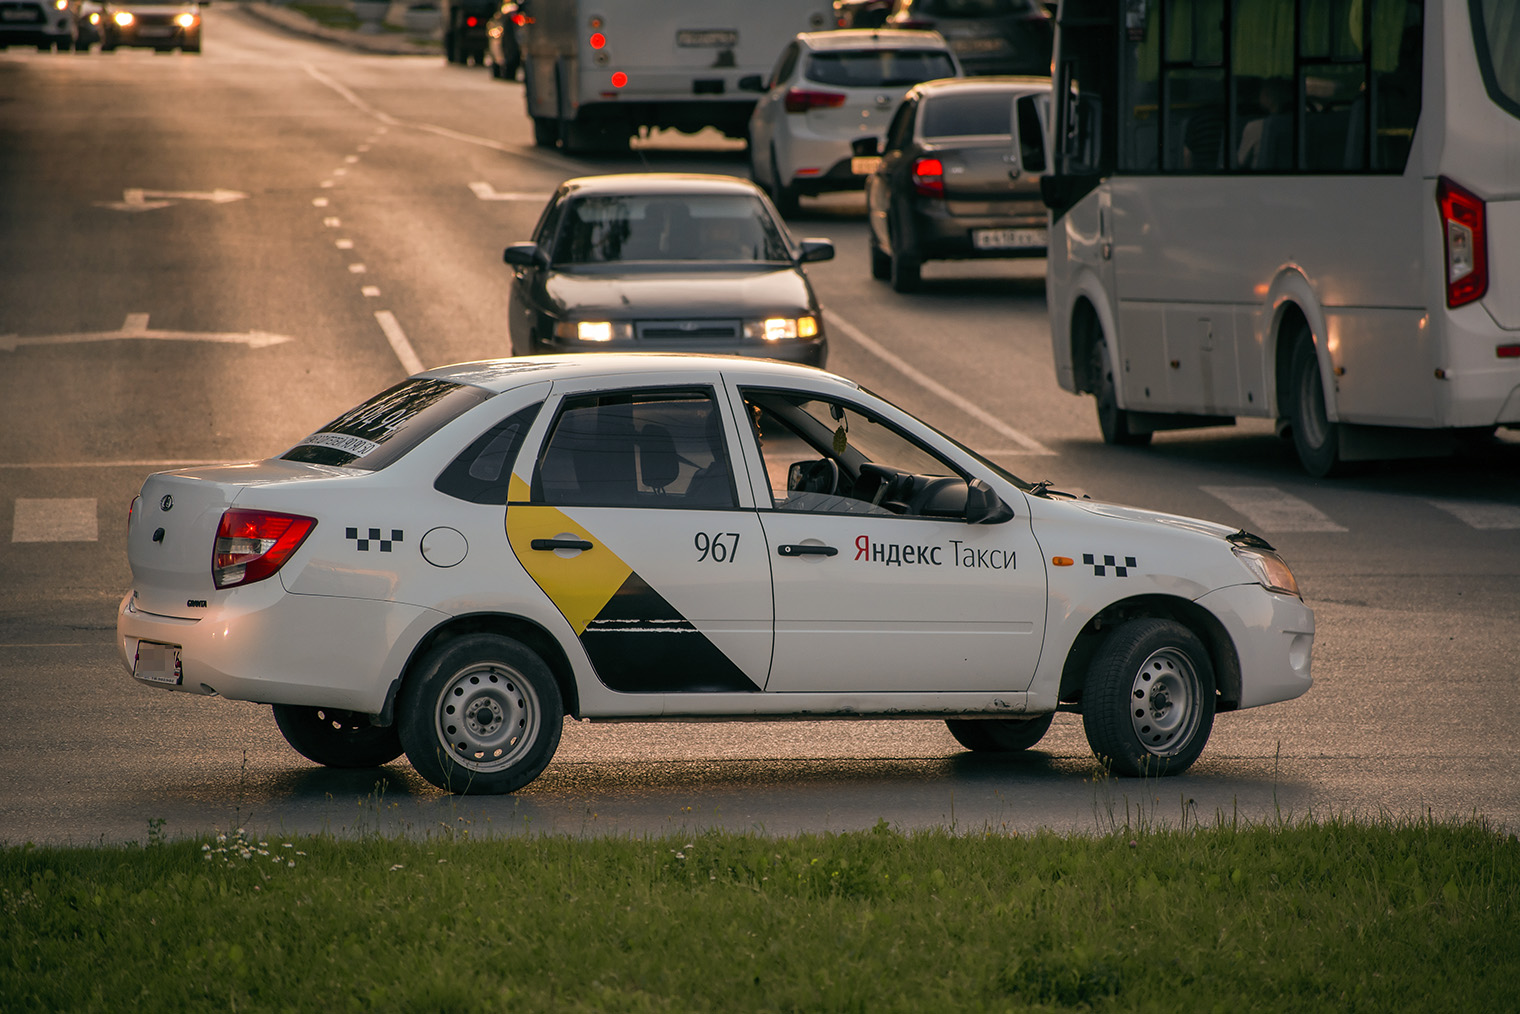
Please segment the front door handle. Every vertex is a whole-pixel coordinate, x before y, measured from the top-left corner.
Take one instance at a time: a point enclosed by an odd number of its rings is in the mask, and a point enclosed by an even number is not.
[[[799,544],[783,544],[778,546],[778,555],[785,557],[793,557],[807,555],[815,555],[831,557],[837,555],[838,551],[835,547],[823,545]]]
[[[539,551],[572,550],[590,550],[594,548],[593,543],[581,539],[561,538],[553,538],[551,539],[533,539],[530,544],[531,549]]]

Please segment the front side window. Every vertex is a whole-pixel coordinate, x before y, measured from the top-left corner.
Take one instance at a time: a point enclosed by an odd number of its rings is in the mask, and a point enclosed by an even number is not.
[[[867,411],[849,403],[790,392],[754,389],[743,392],[767,475],[773,508],[785,511],[937,517],[963,517],[967,498],[963,474],[934,452]]]
[[[552,262],[558,267],[646,261],[715,261],[773,263],[791,261],[787,242],[758,196],[747,194],[699,194],[689,195],[587,196],[569,200],[553,249]]]
[[[532,485],[531,502],[559,506],[657,507],[715,509],[735,506],[736,496],[719,410],[711,389],[598,393],[565,398],[538,459]]]
[[[810,57],[805,74],[806,79],[812,82],[839,87],[905,87],[929,80],[955,76],[955,68],[949,53],[938,50],[876,49],[872,50],[816,52]]]
[[[281,456],[285,460],[372,470],[384,469],[449,422],[493,396],[490,391],[445,380],[419,377],[408,379],[334,419]]]

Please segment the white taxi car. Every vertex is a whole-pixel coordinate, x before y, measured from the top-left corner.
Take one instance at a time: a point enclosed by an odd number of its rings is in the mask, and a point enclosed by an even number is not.
[[[802,366],[725,357],[613,354],[524,358],[454,365],[417,374],[340,416],[275,459],[152,474],[131,506],[127,546],[134,584],[120,605],[117,642],[128,671],[147,686],[268,703],[293,748],[322,765],[375,766],[404,753],[425,779],[451,792],[504,793],[529,784],[553,758],[564,720],[939,717],[970,750],[1013,751],[1035,746],[1058,710],[1080,712],[1094,753],[1117,774],[1177,773],[1202,752],[1217,713],[1292,699],[1308,690],[1314,622],[1285,563],[1260,538],[1216,524],[1068,497],[1022,481],[846,379]]]

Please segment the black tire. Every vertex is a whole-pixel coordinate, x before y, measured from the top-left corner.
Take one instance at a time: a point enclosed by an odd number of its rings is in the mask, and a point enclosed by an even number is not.
[[[199,54],[202,50],[201,38],[198,32],[194,34],[186,37],[182,46],[182,52],[188,54]]]
[[[1083,724],[1091,749],[1112,774],[1130,776],[1177,774],[1187,769],[1200,755],[1211,733],[1216,704],[1213,666],[1200,640],[1189,629],[1172,620],[1145,618],[1122,623],[1105,638],[1092,659],[1083,695]]]
[[[291,747],[303,756],[323,766],[342,768],[362,768],[377,767],[396,759],[403,751],[396,726],[384,727],[371,725],[366,716],[344,710],[275,704],[272,708],[277,725]]]
[[[420,775],[439,788],[462,794],[499,794],[515,791],[535,779],[552,759],[560,738],[564,713],[559,688],[540,657],[518,641],[495,634],[474,634],[448,641],[428,654],[410,675],[399,700],[398,725],[407,756]]]
[[[550,117],[533,117],[534,144],[539,147],[553,148],[557,145],[560,133],[558,120]]]
[[[772,177],[771,185],[767,189],[770,197],[778,212],[785,218],[791,218],[798,215],[800,208],[798,195],[795,189],[783,183],[774,148],[772,148],[770,155],[770,165]]]
[[[1118,407],[1115,383],[1105,338],[1100,335],[1090,347],[1089,374],[1091,378],[1100,428],[1105,444],[1120,446],[1145,446],[1151,442],[1152,434],[1149,430],[1136,431],[1129,412]]]
[[[871,273],[873,278],[880,281],[887,281],[890,277],[891,258],[887,253],[881,250],[875,238],[874,232],[868,232],[868,243]]]
[[[915,291],[919,288],[921,280],[921,262],[916,256],[916,251],[907,250],[908,243],[898,221],[894,218],[890,220],[888,232],[890,248],[888,254],[888,281],[894,291],[901,293],[907,293]]]
[[[1054,712],[1025,719],[996,718],[992,719],[958,719],[946,720],[946,724],[953,737],[967,749],[978,752],[1015,752],[1027,750],[1037,745],[1051,727],[1054,717]]]
[[[1344,466],[1339,454],[1339,425],[1328,420],[1324,389],[1312,335],[1307,326],[1303,326],[1295,337],[1290,363],[1288,401],[1293,442],[1302,466],[1312,476],[1319,478],[1329,477],[1342,471]]]

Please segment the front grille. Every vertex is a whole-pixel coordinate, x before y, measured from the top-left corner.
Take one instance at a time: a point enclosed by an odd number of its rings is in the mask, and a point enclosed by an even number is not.
[[[640,321],[635,324],[636,337],[643,340],[736,339],[742,335],[742,324],[740,320],[709,319],[687,320]]]
[[[178,14],[160,14],[148,13],[136,15],[136,26],[141,27],[175,27],[174,19]]]

